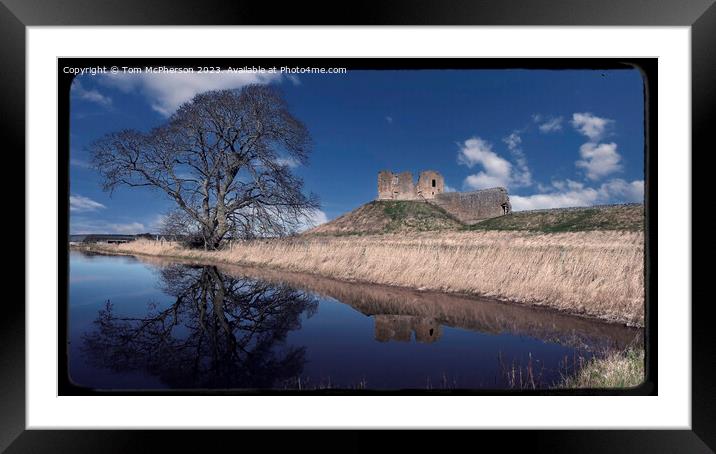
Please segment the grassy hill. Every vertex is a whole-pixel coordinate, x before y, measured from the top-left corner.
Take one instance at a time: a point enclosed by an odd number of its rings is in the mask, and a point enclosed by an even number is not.
[[[463,230],[532,231],[548,233],[563,232],[610,230],[642,231],[644,227],[644,206],[640,204],[606,205],[589,207],[523,211],[486,220],[473,225],[464,225],[441,208],[423,201],[372,201],[332,221],[308,231],[307,234],[350,235],[447,230]]]
[[[332,221],[317,227],[308,231],[309,234],[330,234],[334,235],[367,234],[440,230],[457,230],[463,227],[461,223],[439,207],[422,201],[372,201]]]
[[[568,208],[514,212],[508,215],[486,220],[474,225],[463,227],[469,230],[523,230],[544,232],[548,233],[559,232],[610,230],[643,231],[644,227],[644,204],[624,204],[622,205],[607,205],[578,208]]]

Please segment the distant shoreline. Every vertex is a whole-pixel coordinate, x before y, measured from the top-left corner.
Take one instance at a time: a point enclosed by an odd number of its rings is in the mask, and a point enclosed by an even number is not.
[[[178,243],[140,240],[122,244],[71,245],[71,249],[113,254],[154,256],[198,262],[240,265],[311,274],[344,281],[386,285],[493,299],[519,305],[544,307],[577,316],[640,327],[644,325],[643,232],[601,231],[542,234],[531,232],[499,231],[477,231],[473,232],[427,232],[357,236],[309,236],[241,242],[219,251],[208,251],[182,248]]]

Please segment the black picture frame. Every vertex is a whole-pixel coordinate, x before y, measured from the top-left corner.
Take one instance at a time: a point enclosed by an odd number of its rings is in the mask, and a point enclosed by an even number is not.
[[[308,58],[264,57],[242,58],[226,57],[197,58],[169,57],[89,57],[73,58],[59,57],[57,70],[58,92],[58,251],[58,389],[58,396],[120,396],[249,395],[312,396],[333,395],[428,396],[438,394],[455,396],[540,395],[658,396],[658,304],[655,278],[658,268],[656,211],[658,186],[657,176],[658,58],[437,58],[409,57],[397,59],[360,57],[356,58],[322,57]],[[171,68],[201,67],[211,63],[216,70],[242,66],[270,68],[276,66],[323,68],[345,68],[350,72],[356,71],[489,70],[539,70],[562,71],[574,70],[613,71],[635,70],[640,73],[643,85],[644,107],[644,135],[645,205],[646,220],[643,245],[646,259],[644,269],[645,297],[643,338],[645,354],[645,377],[641,384],[633,388],[579,389],[541,388],[533,389],[361,389],[240,389],[96,389],[76,384],[70,378],[69,350],[70,254],[66,241],[70,234],[70,198],[71,194],[70,161],[70,132],[71,88],[76,75],[64,70],[69,68],[104,67],[141,67],[150,63],[155,66]]]
[[[690,26],[692,37],[692,149],[706,151],[711,143],[709,120],[716,109],[716,53],[712,50],[716,32],[716,7],[713,0],[668,1],[624,0],[585,1],[565,0],[491,0],[481,1],[459,0],[450,4],[415,0],[364,2],[330,8],[298,2],[287,3],[279,8],[272,2],[224,2],[205,0],[201,2],[160,0],[140,2],[136,0],[92,2],[81,0],[2,0],[0,6],[0,50],[2,58],[3,100],[0,104],[7,150],[25,150],[25,29],[29,26],[136,25],[331,25],[571,25]],[[478,435],[482,446],[503,444],[510,449],[539,449],[554,452],[631,452],[637,450],[652,452],[713,452],[716,448],[716,388],[711,376],[716,362],[716,353],[708,315],[709,299],[703,290],[694,289],[692,308],[692,375],[691,430],[517,431],[508,435],[499,431],[483,431]],[[77,452],[115,451],[120,452],[150,450],[149,442],[159,438],[183,449],[231,446],[231,432],[208,436],[184,432],[25,430],[25,327],[24,306],[8,303],[1,321],[0,366],[1,375],[0,398],[0,448],[13,452],[72,451]],[[333,432],[342,449],[363,452],[376,447],[372,436],[363,432]],[[412,444],[428,449],[445,446],[447,437],[412,432],[402,437],[403,449]],[[287,446],[298,447],[306,434],[292,433],[270,438],[272,449]],[[250,445],[243,436],[232,444],[246,448]],[[326,442],[328,450],[336,447]]]

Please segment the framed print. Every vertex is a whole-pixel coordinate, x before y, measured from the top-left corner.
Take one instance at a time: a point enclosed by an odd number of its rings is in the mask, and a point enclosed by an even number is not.
[[[61,187],[65,200],[57,242],[69,235],[71,247],[59,249],[61,275],[69,276],[60,293],[58,345],[67,345],[59,360],[59,395],[146,395],[189,394],[282,395],[481,395],[540,393],[658,394],[656,308],[649,277],[657,268],[656,229],[644,226],[644,208],[656,204],[657,181],[644,166],[656,166],[656,95],[659,86],[654,62],[648,60],[338,59],[63,59],[59,59],[59,111],[71,124],[60,127]],[[284,145],[247,152],[247,166],[226,182],[228,204],[249,204],[227,213],[227,229],[184,226],[184,214],[219,213],[210,200],[195,195],[215,158],[176,158],[157,169],[150,158],[151,176],[113,177],[138,132],[111,132],[97,140],[85,115],[116,117],[124,90],[112,90],[114,82],[162,84],[162,93],[150,94],[153,120],[173,125],[164,139],[176,140],[196,126],[174,124],[185,109],[202,107],[223,118],[255,97],[282,106],[309,105],[323,118],[300,125],[295,118],[266,113],[277,130],[292,127]],[[445,149],[451,135],[489,120],[477,105],[517,104],[519,97],[496,93],[493,84],[553,86],[556,78],[611,98],[600,110],[619,100],[623,105],[607,119],[585,111],[574,113],[568,124],[585,142],[579,146],[585,182],[555,180],[551,188],[530,194],[534,172],[523,149],[549,139],[555,148],[566,141],[562,116],[532,113],[517,126],[510,124],[502,138],[507,150],[500,152],[488,134],[466,136],[454,152]],[[147,203],[156,190],[170,192],[170,208],[151,208],[147,213],[158,220],[104,226],[111,205],[121,216],[143,217],[122,200],[135,194]],[[438,115],[452,123],[428,146],[429,135],[414,144],[385,149],[394,132],[422,137],[416,125]],[[340,131],[364,121],[376,139],[318,131],[340,112],[353,119],[333,126]],[[234,90],[199,91],[174,114],[177,93],[185,92],[188,83],[235,86]],[[614,362],[626,368],[605,382],[594,381],[588,371]],[[383,164],[431,166],[415,179],[407,171],[374,170]],[[220,139],[222,127],[208,134],[216,119],[201,130],[199,142]],[[632,123],[620,135],[628,150],[619,153],[614,123]],[[180,192],[151,174],[179,175]],[[538,158],[549,171],[563,165],[562,158]],[[94,190],[117,182],[116,193],[105,199]],[[99,181],[87,162],[102,159]],[[445,99],[458,95],[466,104],[463,110]],[[252,145],[238,137],[228,151]],[[392,102],[362,101],[353,94],[366,98],[391,97]],[[516,266],[529,275],[508,279]],[[138,99],[131,116],[136,119],[143,107]],[[501,264],[488,264],[493,253],[503,257]],[[352,177],[345,173],[343,163],[353,162]],[[115,129],[122,119],[118,117],[104,121]],[[516,113],[511,109],[502,121],[509,124]],[[139,166],[131,154],[127,169]],[[148,236],[132,229],[155,229]],[[591,95],[577,103],[597,103]],[[632,179],[626,165],[635,160]]]
[[[709,47],[716,11],[709,1],[642,7],[620,2],[611,8],[570,4],[568,19],[560,2],[516,4],[508,16],[489,3],[445,9],[423,3],[357,6],[350,15],[310,16],[292,6],[271,13],[256,4],[229,11],[181,4],[87,10],[76,4],[6,2],[2,12],[9,135],[26,153],[26,307],[10,309],[3,351],[5,430],[0,440],[9,452],[46,449],[130,449],[139,435],[126,429],[332,428],[517,429],[516,445],[529,447],[534,431],[549,451],[595,450],[712,451],[713,387],[708,384],[713,355],[703,302],[691,301],[691,147],[704,147],[715,61]],[[365,432],[342,434],[363,451],[372,441]],[[179,443],[195,443],[188,434],[175,432]],[[142,438],[161,437],[161,432],[142,431]],[[499,431],[485,430],[485,437],[503,438]]]

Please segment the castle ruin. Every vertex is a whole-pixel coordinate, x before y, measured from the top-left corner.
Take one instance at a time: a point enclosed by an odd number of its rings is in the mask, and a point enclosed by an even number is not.
[[[414,183],[413,177],[411,172],[393,173],[389,171],[380,171],[378,177],[378,200],[418,200],[433,199],[438,195],[444,192],[444,179],[438,172],[430,170],[421,172],[416,186]]]
[[[411,172],[394,173],[385,170],[378,173],[378,200],[402,200],[425,201],[438,206],[465,224],[472,224],[487,219],[511,213],[511,206],[506,189],[501,187],[467,192],[445,192],[444,179],[440,173],[432,170],[427,170],[420,173],[417,184],[415,183]]]

